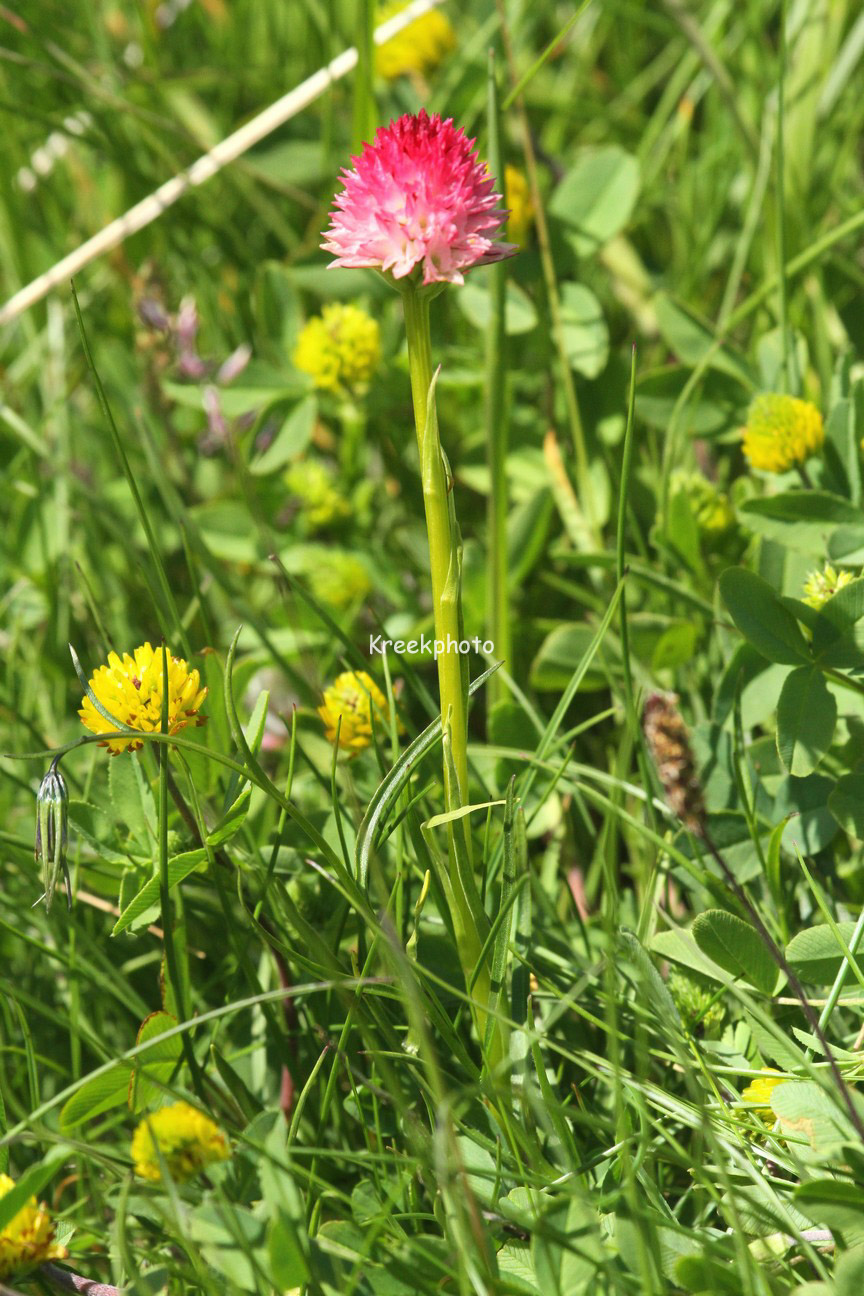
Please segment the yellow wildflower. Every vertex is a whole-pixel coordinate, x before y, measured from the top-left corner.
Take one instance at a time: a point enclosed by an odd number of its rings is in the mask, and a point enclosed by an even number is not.
[[[821,413],[811,402],[775,393],[766,393],[757,397],[751,404],[746,427],[742,431],[742,441],[744,453],[752,467],[768,472],[782,473],[797,465],[803,465],[808,457],[822,447],[824,440],[824,429]]]
[[[324,307],[321,315],[310,318],[300,333],[293,355],[293,365],[313,378],[316,387],[341,393],[362,389],[369,383],[380,361],[380,332],[378,322],[358,307],[334,303]]]
[[[455,31],[446,16],[437,9],[425,14],[410,23],[395,36],[376,48],[375,56],[376,72],[391,81],[405,74],[424,74],[433,70],[456,45]],[[378,25],[405,9],[405,0],[379,6],[377,16]]]
[[[726,495],[719,491],[714,493],[714,498],[710,500],[703,498],[695,509],[696,519],[701,529],[707,533],[716,534],[722,534],[735,525],[735,513]]]
[[[67,1253],[64,1247],[54,1242],[54,1225],[46,1205],[38,1203],[35,1197],[31,1197],[0,1231],[0,1280],[21,1274],[48,1261],[65,1257]],[[5,1174],[0,1174],[0,1198],[6,1196],[15,1186],[13,1179]]]
[[[332,473],[321,463],[315,460],[302,460],[290,465],[285,474],[285,484],[298,506],[307,530],[316,531],[337,522],[350,514],[350,506],[334,485]]]
[[[371,589],[371,582],[367,568],[357,556],[349,551],[310,544],[303,556],[303,563],[309,584],[315,597],[332,607],[343,610],[364,599]]]
[[[534,221],[534,208],[528,182],[523,172],[510,164],[506,164],[505,171],[506,204],[510,211],[507,226],[507,236],[510,241],[520,246],[525,246]]]
[[[386,698],[368,673],[348,671],[339,675],[323,693],[323,705],[318,708],[318,713],[325,725],[327,738],[331,743],[336,741],[338,731],[340,748],[357,752],[369,746],[372,740],[373,706],[375,710],[374,723],[378,734],[383,735],[389,730],[390,712]]]
[[[745,1088],[741,1094],[741,1102],[755,1104],[762,1119],[772,1124],[775,1118],[771,1106],[771,1098],[775,1089],[790,1078],[774,1068],[768,1068],[769,1073],[755,1077]]]
[[[802,601],[814,609],[818,610],[839,590],[850,583],[854,578],[851,573],[844,571],[837,572],[831,564],[826,564],[823,572],[814,571],[810,573],[804,585]]]
[[[708,479],[699,472],[675,471],[672,478],[672,488],[675,493],[684,492],[687,496],[695,519],[701,531],[715,535],[721,535],[735,525],[736,516],[727,496],[723,493]]]
[[[185,1102],[180,1101],[160,1109],[138,1124],[132,1140],[131,1151],[137,1175],[157,1183],[162,1177],[161,1158],[175,1182],[183,1182],[214,1162],[230,1158],[230,1150],[225,1136],[212,1119]]]
[[[114,651],[109,654],[107,665],[100,666],[89,681],[91,690],[102,705],[116,720],[143,732],[158,732],[161,727],[163,688],[163,649],[154,650],[148,641],[131,654],[124,653],[122,659]],[[197,715],[208,690],[201,687],[198,669],[190,671],[185,660],[171,656],[167,646],[164,651],[169,653],[168,670],[169,701],[168,706],[168,730],[172,735],[191,724],[204,724],[206,719]],[[86,727],[96,734],[110,733],[117,727],[99,712],[89,697],[84,697],[78,714]],[[119,738],[105,741],[113,754],[126,750],[136,751],[144,744],[132,738]]]

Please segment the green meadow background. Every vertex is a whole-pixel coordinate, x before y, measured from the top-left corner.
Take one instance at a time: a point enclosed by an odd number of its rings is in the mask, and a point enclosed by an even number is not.
[[[0,770],[0,1166],[50,1205],[73,1270],[131,1293],[574,1296],[584,1293],[858,1294],[864,1274],[859,931],[864,795],[862,436],[864,16],[852,0],[465,1],[444,4],[456,45],[435,69],[385,82],[366,62],[230,166],[75,276],[86,348],[67,281],[0,330]],[[368,31],[368,0],[14,1],[0,11],[0,280],[3,301]],[[373,273],[327,269],[319,244],[341,168],[368,127],[422,107],[450,116],[488,153],[490,49],[500,105],[502,158],[536,184],[536,216],[508,275],[504,318],[484,268],[433,303],[438,412],[462,535],[465,633],[488,638],[487,572],[504,555],[512,653],[474,696],[470,725],[474,857],[490,935],[504,1065],[475,1034],[436,865],[446,853],[439,753],[399,759],[437,715],[435,666],[414,656],[368,659],[369,637],[432,634],[426,543],[400,299]],[[71,642],[88,677],[109,653],[164,640],[203,675],[208,722],[172,748],[171,773],[192,815],[161,798],[155,742],[134,757],[83,744],[65,755],[74,906],[45,909],[33,853],[36,791],[55,750],[82,735]],[[367,394],[348,408],[292,364],[302,324],[334,301],[358,304],[380,323],[382,361]],[[233,1156],[183,1187],[134,1177],[129,1138],[145,1112],[181,1097],[210,1113],[231,1140]],[[712,836],[736,884],[669,810],[640,733],[640,703],[653,689],[673,690],[691,730]],[[826,446],[801,479],[750,471],[739,442],[751,400],[762,391],[806,397],[825,417]],[[337,759],[315,709],[339,672],[366,668],[396,702],[405,735]],[[751,922],[746,895],[819,1014],[846,1096],[788,981]],[[840,601],[815,610],[800,602],[805,578],[828,561],[854,578]],[[491,475],[507,492],[506,543],[490,556]],[[197,366],[182,355],[167,322],[195,305]],[[775,1070],[787,1081],[760,1102],[740,1098],[749,1081]],[[155,882],[161,850],[173,868],[168,908]],[[177,967],[165,988],[162,933],[167,920]],[[33,1273],[7,1280],[25,1292],[56,1289]],[[493,662],[471,653],[472,679]]]

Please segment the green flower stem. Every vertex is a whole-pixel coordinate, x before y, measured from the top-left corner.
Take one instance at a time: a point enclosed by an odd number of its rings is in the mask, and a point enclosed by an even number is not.
[[[428,294],[411,284],[402,290],[408,345],[410,376],[426,515],[436,640],[442,641],[445,649],[437,658],[443,732],[450,731],[452,757],[458,787],[452,790],[448,811],[467,804],[468,776],[467,749],[467,692],[463,678],[464,657],[457,651],[447,651],[448,638],[458,643],[462,636],[458,541],[451,528],[448,484],[443,457],[437,442],[437,424],[428,418],[430,389],[433,379]]]
[[[411,284],[401,284],[408,344],[409,364],[428,537],[436,640],[443,642],[445,650],[437,654],[444,755],[445,810],[452,814],[468,804],[467,707],[467,659],[456,650],[447,651],[448,641],[458,643],[462,637],[459,540],[451,502],[446,463],[440,446],[434,400],[429,309],[430,293]],[[489,961],[484,954],[484,938],[489,926],[473,875],[470,829],[467,816],[448,822],[449,879],[446,887],[462,968],[469,986],[473,983],[474,1017],[480,1041],[486,1036],[486,1012],[491,990]],[[493,1065],[501,1060],[500,1032],[495,1031],[489,1053]]]
[[[180,1022],[188,1020],[184,982],[174,939],[174,919],[168,869],[169,858],[168,841],[169,747],[165,745],[159,748],[158,860],[159,866],[161,919],[164,935],[165,966],[168,983],[173,994],[177,1018]],[[185,1033],[181,1038],[184,1059],[189,1069],[192,1085],[201,1102],[207,1101],[200,1070],[191,1041]],[[163,644],[161,649],[163,694],[160,730],[163,736],[169,737],[169,703],[168,648]]]

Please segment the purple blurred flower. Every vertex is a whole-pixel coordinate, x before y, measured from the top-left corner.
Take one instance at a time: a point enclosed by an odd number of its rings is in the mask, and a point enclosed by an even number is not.
[[[137,309],[142,322],[150,328],[162,332],[168,332],[170,328],[170,319],[160,303],[152,298],[141,298],[137,304]]]
[[[206,374],[208,367],[198,354],[197,347],[197,337],[199,326],[199,318],[194,298],[187,296],[182,300],[176,319],[176,333],[179,369],[184,376],[195,379],[200,379]]]
[[[208,384],[202,389],[202,401],[207,418],[208,428],[198,444],[203,454],[216,454],[222,449],[228,440],[229,434],[228,426],[221,407],[220,394],[215,386]]]
[[[223,363],[216,374],[216,380],[219,384],[226,385],[230,383],[243,372],[251,359],[252,349],[249,344],[243,342]]]

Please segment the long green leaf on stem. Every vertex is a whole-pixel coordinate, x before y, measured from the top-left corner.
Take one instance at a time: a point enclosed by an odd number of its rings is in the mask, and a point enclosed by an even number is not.
[[[416,770],[422,758],[440,742],[442,730],[441,721],[439,716],[417,736],[405,750],[376,791],[369,803],[357,834],[355,849],[356,873],[361,886],[365,889],[368,885],[369,864],[382,827],[387,815],[398,799],[403,789]],[[469,696],[475,694],[494,675],[497,665],[486,670],[472,682],[469,688]]]

